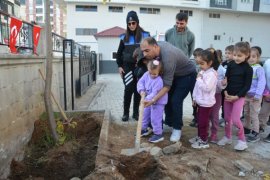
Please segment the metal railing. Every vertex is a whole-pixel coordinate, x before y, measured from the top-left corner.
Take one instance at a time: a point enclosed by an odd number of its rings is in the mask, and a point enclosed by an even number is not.
[[[32,54],[34,45],[33,40],[33,28],[34,24],[29,23],[25,21],[22,21],[22,27],[17,37],[17,41],[16,46],[18,53],[25,54]],[[0,45],[9,46],[10,36],[10,29],[9,25],[10,21],[10,15],[0,10]],[[57,34],[53,32],[52,33],[52,40],[53,52],[63,52],[63,42],[66,38]],[[82,45],[74,42],[74,46],[73,48],[67,47],[71,45],[66,43],[65,47],[66,53],[71,54],[70,50],[72,49],[73,50],[73,54],[78,57],[79,55],[79,49],[84,47]]]
[[[18,50],[19,53],[33,53],[33,47],[34,47],[32,35],[33,31],[33,24],[29,23],[25,21],[22,21],[22,27],[17,37],[17,41],[16,46]],[[9,46],[10,36],[10,30],[9,25],[10,19],[10,15],[0,10],[0,45]]]

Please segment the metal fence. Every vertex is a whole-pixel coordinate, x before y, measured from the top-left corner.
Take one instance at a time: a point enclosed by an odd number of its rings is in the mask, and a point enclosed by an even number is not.
[[[33,31],[33,24],[23,21],[21,30],[20,31],[18,36],[17,37],[17,41],[16,46],[19,53],[33,53],[33,47],[34,47],[32,35]],[[9,46],[10,36],[10,30],[9,25],[10,19],[10,15],[5,13],[2,11],[0,11],[0,45]]]

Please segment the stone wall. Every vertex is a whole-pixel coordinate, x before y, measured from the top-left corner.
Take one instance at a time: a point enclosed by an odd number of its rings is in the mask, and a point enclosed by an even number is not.
[[[40,69],[45,72],[45,56],[21,55],[0,54],[0,179],[5,179],[9,173],[9,167],[12,159],[21,160],[23,156],[24,145],[30,140],[33,131],[34,123],[45,110],[44,103],[44,90],[45,84],[37,70]],[[62,57],[55,57],[53,61],[53,71],[52,90],[54,95],[63,108],[64,99],[63,88],[63,70]],[[67,99],[68,109],[69,111],[71,106],[70,67],[70,61],[66,60],[66,74],[67,78],[66,82],[67,86]],[[78,68],[78,59],[74,59],[74,85],[75,87],[75,82],[79,75]],[[54,110],[59,111],[55,105],[54,106]]]

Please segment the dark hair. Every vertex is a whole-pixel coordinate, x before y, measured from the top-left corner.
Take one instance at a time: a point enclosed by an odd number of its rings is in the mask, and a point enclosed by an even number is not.
[[[233,52],[234,50],[234,45],[230,45],[226,47],[225,50],[226,51],[228,51]]]
[[[185,13],[180,12],[180,14],[179,12],[176,16],[176,18],[178,21],[182,21],[183,20],[187,22],[188,20],[188,15]]]
[[[218,60],[217,54],[215,50],[212,48],[208,48],[208,49],[201,51],[200,55],[199,55],[203,61],[207,62],[208,65],[211,61],[212,62],[211,67],[212,67],[216,70],[217,70],[220,64]]]
[[[261,47],[257,46],[255,46],[251,47],[257,49],[261,57],[262,52]]]
[[[199,55],[202,50],[203,52],[203,49],[201,48],[196,48],[193,52],[193,56],[198,56]]]
[[[158,45],[156,40],[152,37],[148,37],[142,40],[145,41],[150,45]]]
[[[142,29],[138,23],[137,26],[134,32],[132,32],[129,28],[127,24],[127,29],[125,33],[125,37],[124,40],[125,42],[129,42],[130,35],[134,33],[135,37],[135,39],[136,43],[140,43],[140,42],[142,38],[142,32],[144,31],[143,28]]]
[[[247,56],[246,60],[249,59],[250,53],[250,46],[248,42],[239,42],[235,44],[234,47],[234,51],[238,51],[246,55]]]
[[[218,49],[217,48],[216,52],[218,60],[220,63],[223,61],[222,56],[222,50]]]

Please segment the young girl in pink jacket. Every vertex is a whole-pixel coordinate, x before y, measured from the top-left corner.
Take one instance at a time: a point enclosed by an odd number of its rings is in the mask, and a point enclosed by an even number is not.
[[[216,70],[219,64],[217,61],[217,57],[214,56],[217,54],[214,54],[207,50],[203,50],[199,56],[198,59],[201,70],[198,74],[195,86],[193,92],[193,105],[197,105],[198,107],[197,117],[198,121],[198,136],[189,140],[192,144],[192,147],[195,148],[199,149],[203,148],[207,148],[209,147],[208,140],[209,120],[209,116],[212,109],[212,107],[215,103],[216,102],[215,97],[217,82],[218,81],[217,74]]]

